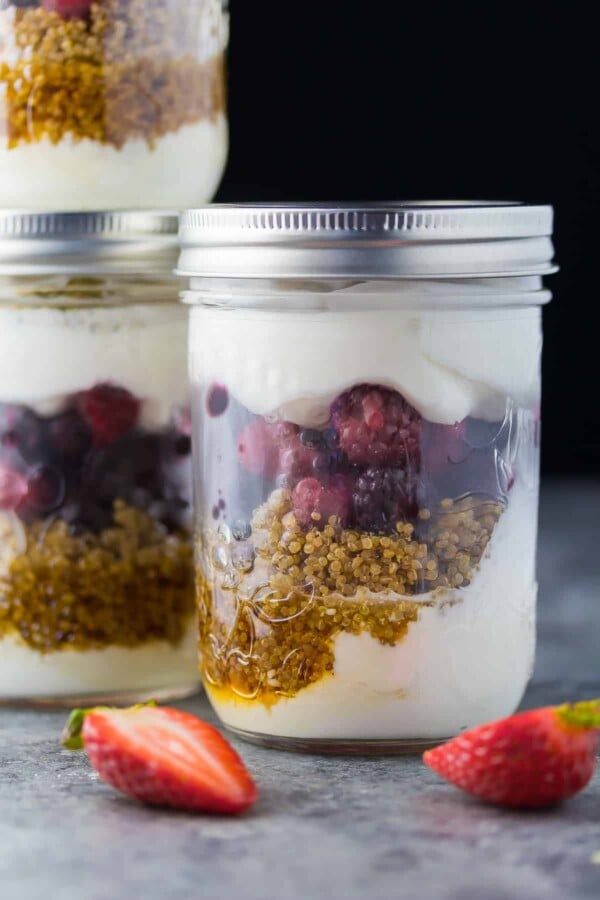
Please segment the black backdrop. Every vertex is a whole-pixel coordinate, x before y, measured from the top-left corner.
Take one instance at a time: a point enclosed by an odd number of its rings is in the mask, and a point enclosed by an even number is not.
[[[232,29],[229,66],[231,153],[218,201],[355,200],[434,198],[507,199],[553,203],[556,211],[556,253],[562,272],[548,280],[556,296],[545,312],[543,470],[569,474],[600,473],[600,404],[596,396],[600,355],[594,322],[594,266],[600,251],[595,231],[600,212],[600,144],[594,21],[584,19],[587,5],[573,2],[469,3],[415,0],[231,0]]]

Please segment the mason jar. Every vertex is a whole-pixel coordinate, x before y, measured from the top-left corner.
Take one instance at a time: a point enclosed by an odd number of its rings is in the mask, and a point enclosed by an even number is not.
[[[179,273],[190,278],[190,357],[196,510],[196,586],[203,681],[210,700],[224,724],[244,737],[273,746],[339,751],[401,751],[446,738],[472,726],[513,712],[523,695],[534,661],[540,395],[541,306],[551,298],[540,277],[552,271],[551,208],[503,204],[426,203],[381,206],[209,207],[182,215]]]
[[[80,210],[111,209],[176,209],[186,204],[209,202],[218,186],[227,156],[224,55],[228,38],[228,19],[224,0],[0,0],[0,194],[4,208]]]
[[[117,702],[192,694],[198,687],[190,517],[191,458],[189,397],[185,357],[187,322],[172,272],[177,256],[177,221],[174,215],[142,213],[32,214],[0,212],[0,702],[29,703]]]

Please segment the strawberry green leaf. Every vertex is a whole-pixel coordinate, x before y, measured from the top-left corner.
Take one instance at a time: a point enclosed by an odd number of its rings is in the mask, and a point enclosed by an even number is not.
[[[556,713],[563,724],[571,728],[587,730],[593,730],[600,729],[600,698],[594,700],[562,705],[556,708]]]
[[[84,721],[86,716],[91,713],[101,711],[110,711],[109,707],[100,706],[93,708],[72,710],[61,736],[61,742],[64,747],[69,750],[76,751],[84,749],[84,742],[82,733]],[[144,707],[156,707],[158,704],[154,699],[145,703],[135,705],[132,709],[136,709]]]

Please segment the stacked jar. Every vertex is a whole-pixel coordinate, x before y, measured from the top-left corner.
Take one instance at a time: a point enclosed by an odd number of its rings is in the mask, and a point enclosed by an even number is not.
[[[74,210],[156,208],[169,209],[210,201],[219,182],[228,150],[225,104],[224,54],[228,37],[228,22],[222,0],[0,0],[0,196],[5,207],[45,210]]]
[[[174,215],[154,213],[0,213],[0,702],[57,703],[115,701],[185,695],[198,689],[190,529],[191,448],[186,362],[186,315],[178,300],[178,284],[172,274],[177,252],[177,221]]]
[[[228,0],[0,0],[0,256],[0,702],[62,703],[180,696],[198,689],[192,582],[190,526],[191,448],[185,348],[187,318],[178,303],[178,284],[172,274],[177,253],[177,221],[171,209],[211,200],[222,175],[228,148],[224,56],[228,41]]]
[[[203,682],[223,723],[252,740],[275,746],[355,752],[411,749],[515,711],[534,665],[535,570],[540,412],[541,306],[551,298],[540,277],[552,271],[552,209],[514,205],[432,203],[345,207],[211,207],[187,213],[182,219],[180,273],[190,278],[190,346],[197,506],[197,590]]]

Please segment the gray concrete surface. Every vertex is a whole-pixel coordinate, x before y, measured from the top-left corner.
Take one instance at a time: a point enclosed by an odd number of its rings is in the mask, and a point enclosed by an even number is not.
[[[511,813],[481,805],[441,782],[415,758],[379,759],[334,759],[274,752],[236,743],[260,784],[262,797],[253,814],[234,820],[157,812],[133,804],[97,780],[83,756],[60,750],[57,741],[64,715],[0,710],[0,900],[119,900],[123,898],[204,898],[208,900],[326,900],[361,898],[409,900],[555,900],[600,898],[600,774],[585,793],[560,809],[539,813]],[[543,495],[540,538],[540,644],[534,681],[526,697],[525,706],[600,695],[600,484],[548,484]],[[198,698],[182,705],[200,715],[211,717],[204,700]]]

